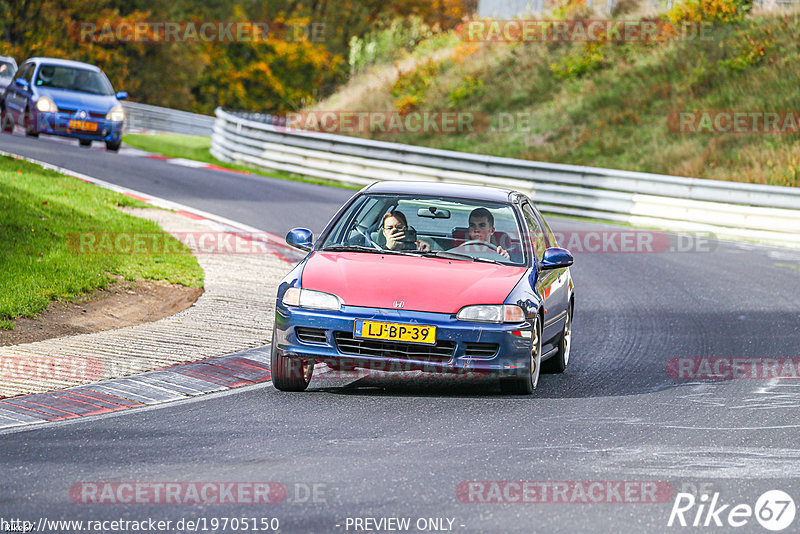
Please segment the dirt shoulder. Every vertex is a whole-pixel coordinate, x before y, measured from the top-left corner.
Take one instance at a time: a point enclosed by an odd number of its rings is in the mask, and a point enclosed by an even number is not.
[[[116,276],[117,281],[105,289],[95,291],[73,302],[52,302],[47,309],[36,318],[19,318],[14,320],[16,327],[12,330],[0,330],[0,346],[7,346],[44,340],[59,337],[105,331],[159,320],[190,307],[203,293],[203,288],[183,286],[162,281],[141,280],[129,281]]]

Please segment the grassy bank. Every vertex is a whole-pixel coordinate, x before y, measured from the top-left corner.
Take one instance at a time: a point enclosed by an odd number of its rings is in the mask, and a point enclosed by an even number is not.
[[[72,298],[98,288],[106,287],[113,279],[110,274],[119,275],[131,280],[140,279],[164,280],[189,286],[202,286],[203,272],[196,260],[184,246],[171,237],[163,237],[176,245],[173,249],[187,252],[174,254],[79,254],[70,240],[85,232],[130,232],[165,235],[156,223],[130,216],[118,210],[118,206],[148,207],[142,203],[123,195],[100,188],[23,161],[0,156],[0,288],[0,328],[12,328],[14,317],[31,317],[45,309],[51,300]]]
[[[795,14],[762,14],[735,21],[717,23],[703,30],[703,38],[673,38],[658,42],[552,42],[548,43],[468,42],[457,39],[438,39],[444,48],[410,56],[414,61],[377,66],[369,72],[354,78],[346,87],[314,109],[373,111],[451,111],[474,112],[491,116],[492,126],[484,131],[451,134],[431,133],[365,133],[376,139],[509,157],[744,182],[800,186],[800,135],[796,133],[696,133],[676,131],[670,114],[687,111],[797,111],[800,107],[800,68],[800,40],[798,36],[800,21]],[[618,13],[617,18],[630,19],[630,14]]]
[[[128,145],[138,149],[172,158],[181,158],[203,162],[230,169],[269,177],[353,189],[358,188],[349,186],[333,181],[313,178],[280,171],[274,171],[248,166],[223,162],[211,155],[209,151],[211,144],[210,136],[195,136],[176,134],[125,134],[123,141]]]

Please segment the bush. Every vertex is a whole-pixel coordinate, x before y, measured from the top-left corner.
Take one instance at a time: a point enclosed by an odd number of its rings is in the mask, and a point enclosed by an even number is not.
[[[761,62],[769,48],[773,39],[766,39],[756,40],[751,36],[741,32],[741,44],[735,52],[733,57],[719,61],[718,66],[722,71],[731,72],[740,72]]]
[[[402,113],[407,113],[416,109],[424,102],[429,87],[435,81],[440,69],[433,61],[429,61],[414,70],[407,73],[402,73],[394,83],[391,90],[391,95],[395,98],[394,103],[396,108]]]
[[[567,54],[557,63],[551,64],[550,69],[555,75],[563,79],[574,79],[603,68],[609,63],[605,56],[606,46],[603,42],[586,42],[583,46],[574,51]]]
[[[583,20],[588,19],[591,15],[591,10],[588,5],[586,0],[548,0],[545,5],[551,9],[553,19],[560,20]]]
[[[724,23],[743,19],[752,8],[752,0],[685,0],[674,5],[666,15],[669,21],[675,23],[701,23],[705,22],[716,23]]]
[[[387,28],[369,33],[363,37],[353,36],[350,41],[350,47],[348,61],[351,73],[361,72],[371,65],[384,62],[390,62],[413,50],[416,45],[434,34],[434,30],[424,23],[420,17],[413,16],[406,19],[395,19]]]
[[[457,107],[467,100],[474,96],[482,95],[484,92],[483,85],[483,81],[467,74],[459,85],[455,87],[450,91],[448,96],[451,108]]]

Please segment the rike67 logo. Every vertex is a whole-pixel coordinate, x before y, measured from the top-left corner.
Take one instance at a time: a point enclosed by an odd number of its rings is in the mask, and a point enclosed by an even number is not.
[[[720,493],[716,492],[712,495],[704,494],[698,497],[690,493],[677,493],[669,518],[667,526],[696,527],[717,527],[738,528],[746,525],[755,517],[756,521],[764,528],[771,531],[782,531],[793,523],[796,512],[796,506],[792,497],[782,490],[771,490],[762,494],[756,501],[754,506],[744,503],[735,504],[724,503],[720,497]]]

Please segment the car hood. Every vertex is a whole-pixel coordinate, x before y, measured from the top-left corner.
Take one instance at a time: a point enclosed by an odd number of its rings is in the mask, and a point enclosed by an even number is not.
[[[37,91],[40,96],[47,96],[51,98],[59,109],[76,110],[83,110],[88,112],[101,113],[105,114],[113,107],[119,103],[114,95],[98,95],[87,93],[76,92],[62,89],[44,88],[39,87]]]
[[[444,313],[455,313],[463,306],[474,304],[501,304],[524,274],[527,268],[489,263],[385,254],[337,252],[316,252],[306,261],[302,276],[302,287],[332,293],[340,297],[346,305],[392,309],[397,307],[396,302],[402,301],[404,310]]]

